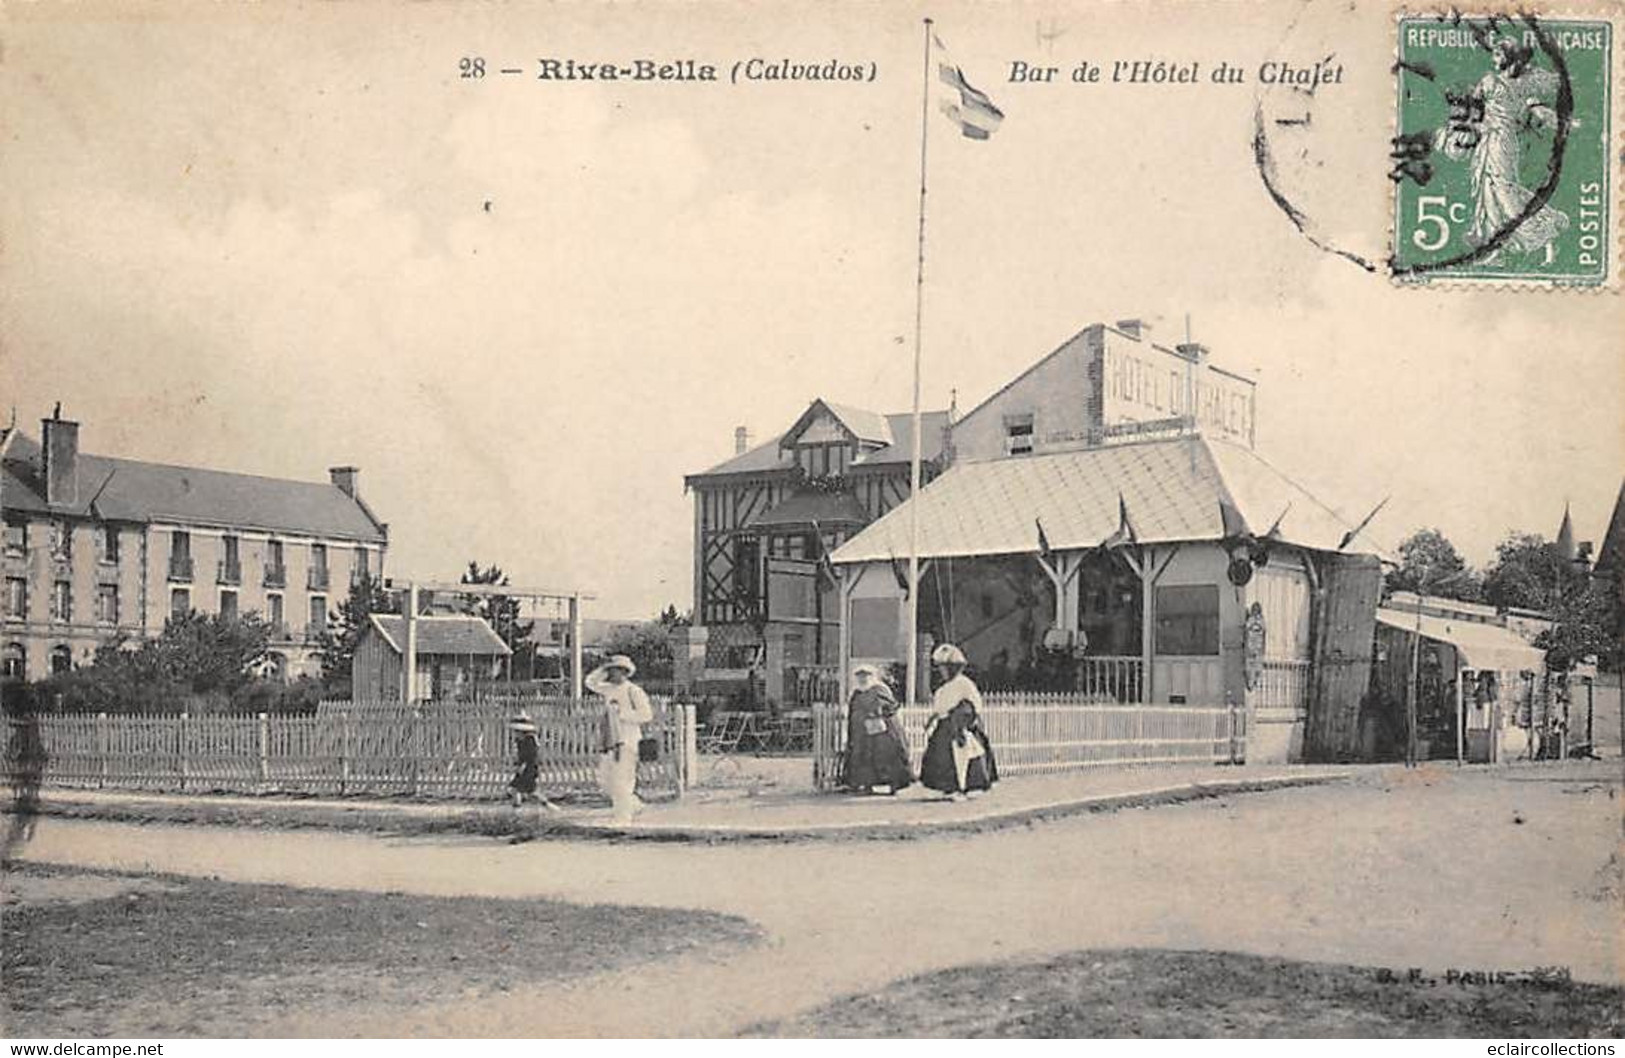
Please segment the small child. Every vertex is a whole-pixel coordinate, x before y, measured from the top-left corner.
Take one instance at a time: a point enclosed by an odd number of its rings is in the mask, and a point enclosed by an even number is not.
[[[519,769],[509,783],[513,808],[521,808],[525,795],[536,795],[539,771],[539,754],[536,736],[537,728],[528,713],[520,712],[513,717],[509,724],[510,729],[514,731]]]

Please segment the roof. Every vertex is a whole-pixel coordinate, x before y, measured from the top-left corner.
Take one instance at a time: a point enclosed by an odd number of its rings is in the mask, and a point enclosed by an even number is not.
[[[1056,550],[1094,548],[1118,529],[1120,494],[1137,540],[1143,543],[1218,540],[1241,528],[1262,536],[1279,519],[1279,538],[1287,543],[1335,552],[1352,525],[1248,449],[1199,435],[956,464],[909,502],[919,504],[919,555],[925,557],[1037,553],[1039,521],[1050,546]],[[836,564],[884,560],[909,554],[910,503],[904,502],[834,552]],[[1222,512],[1225,504],[1242,517],[1239,527]],[[1348,550],[1375,553],[1357,537]]]
[[[40,447],[31,437],[17,435],[0,465],[0,501],[8,509],[137,522],[169,522],[251,528],[380,543],[387,539],[384,528],[360,502],[331,483],[317,483],[162,464],[82,453],[78,454],[78,496],[75,505],[47,506],[40,470]]]
[[[884,414],[857,407],[825,401],[820,402],[860,441],[891,445],[894,440],[889,417]]]
[[[417,619],[417,639],[416,650],[419,655],[459,655],[504,656],[513,653],[482,618],[472,615],[425,615]],[[371,626],[397,654],[404,652],[405,624],[403,616],[371,614],[369,618]]]
[[[820,525],[839,524],[866,524],[869,520],[868,513],[851,493],[804,492],[793,495],[774,507],[749,520],[747,527],[752,528],[791,525],[807,525],[817,521]]]
[[[857,466],[874,466],[910,462],[912,458],[912,414],[907,412],[887,415],[892,435],[897,439],[885,447],[863,454],[853,463]],[[936,459],[941,454],[944,428],[948,425],[948,410],[921,411],[921,458],[928,461]]]
[[[852,463],[854,467],[875,466],[909,462],[912,457],[912,414],[908,412],[881,414],[816,400],[809,411],[821,403],[846,424],[848,429],[861,439],[882,442],[884,446],[863,454]],[[794,427],[764,442],[696,474],[688,475],[689,479],[718,475],[760,473],[794,469],[796,464],[792,451],[783,447],[785,441],[794,431]],[[947,410],[921,411],[921,459],[934,460],[941,452],[943,427],[947,424]],[[856,429],[848,418],[860,420]],[[805,411],[795,425],[799,426],[806,415]],[[872,433],[880,436],[865,438],[864,433]]]
[[[1625,559],[1625,483],[1622,483],[1608,526],[1603,536],[1596,560],[1596,568],[1601,569],[1619,569]]]
[[[1542,671],[1545,666],[1545,654],[1511,631],[1495,625],[1439,617],[1382,607],[1375,612],[1378,623],[1399,630],[1414,633],[1420,628],[1422,637],[1451,644],[1460,654],[1459,667],[1465,669],[1511,671]]]

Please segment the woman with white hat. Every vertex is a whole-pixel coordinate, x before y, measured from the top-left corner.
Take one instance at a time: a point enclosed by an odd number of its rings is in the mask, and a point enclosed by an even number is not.
[[[536,735],[537,727],[528,713],[520,710],[510,721],[508,727],[514,732],[519,769],[509,783],[512,803],[515,808],[521,807],[525,796],[536,794],[539,772],[539,750]]]
[[[864,663],[853,670],[854,688],[849,702],[847,750],[843,768],[842,785],[851,790],[872,794],[876,787],[884,786],[891,795],[910,785],[912,781],[905,738],[896,718],[898,706],[895,697],[875,666]]]
[[[605,699],[606,712],[601,733],[599,773],[600,785],[611,800],[614,822],[623,824],[630,822],[642,805],[635,792],[642,725],[653,720],[652,707],[645,692],[631,681],[637,666],[625,655],[617,654],[587,675],[583,681],[588,688]]]
[[[931,657],[943,679],[932,697],[932,712],[927,722],[928,741],[921,767],[921,783],[945,794],[956,801],[968,793],[988,790],[998,777],[991,745],[981,727],[980,718],[983,702],[977,686],[964,673],[966,658],[956,645],[945,643],[933,650]]]

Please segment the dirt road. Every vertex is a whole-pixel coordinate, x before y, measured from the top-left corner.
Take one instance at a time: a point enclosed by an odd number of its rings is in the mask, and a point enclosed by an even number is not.
[[[498,846],[485,839],[392,841],[356,835],[130,826],[45,819],[25,858],[48,862],[363,890],[524,897],[707,908],[744,915],[766,928],[767,944],[719,962],[690,958],[548,988],[412,1010],[310,1010],[274,1015],[242,1030],[258,1035],[717,1035],[910,974],[981,960],[1120,946],[1202,948],[1393,967],[1511,969],[1564,964],[1583,980],[1619,981],[1621,792],[1617,761],[1606,765],[1368,773],[1353,783],[1079,818],[1016,831],[908,842],[751,846],[543,843]],[[950,913],[958,918],[960,938],[940,928]]]

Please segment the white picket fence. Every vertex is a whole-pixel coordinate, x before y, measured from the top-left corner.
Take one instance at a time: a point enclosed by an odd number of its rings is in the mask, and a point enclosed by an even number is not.
[[[1231,706],[1102,704],[1088,696],[1063,694],[1000,694],[987,698],[980,716],[1001,775],[1052,773],[1094,766],[1185,762],[1240,763],[1245,759],[1245,710]],[[822,704],[814,707],[814,786],[823,791],[838,785],[847,733],[845,706]],[[909,745],[912,767],[917,775],[927,739],[928,708],[910,706],[899,710],[898,717]]]
[[[39,714],[9,717],[4,768],[11,783],[38,781],[42,785],[213,792],[398,795],[456,798],[502,796],[517,767],[514,735],[507,727],[508,710],[384,710],[361,706],[355,713],[330,708],[315,716],[236,716]],[[552,795],[596,790],[601,704],[589,700],[567,711],[534,712],[539,746],[539,789]],[[659,740],[659,759],[639,764],[639,789],[645,796],[680,795],[694,776],[696,736],[694,707],[657,699],[644,737]]]

